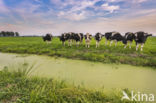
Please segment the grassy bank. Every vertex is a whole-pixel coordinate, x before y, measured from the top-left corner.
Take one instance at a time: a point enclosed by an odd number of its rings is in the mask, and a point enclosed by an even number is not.
[[[84,47],[86,46],[84,44],[79,47],[74,46],[70,47],[67,46],[63,47],[61,42],[60,42],[58,38],[54,38],[52,42],[52,44],[47,44],[43,42],[41,37],[0,37],[0,52],[21,53],[35,54],[44,55],[55,56],[68,58],[75,59],[79,59],[106,63],[118,63],[135,65],[142,66],[156,67],[156,38],[154,37],[149,37],[144,47],[144,51],[143,52],[139,51],[135,51],[135,43],[133,43],[132,48],[133,49],[126,48],[128,49],[123,49],[123,44],[121,43],[119,43],[117,47],[113,46],[112,47],[106,46],[104,45],[105,41],[104,37],[99,48],[95,48],[95,41],[93,38],[91,42],[91,46],[89,49]]]
[[[130,102],[125,100],[121,102],[122,92],[121,90],[114,90],[110,93],[111,92],[104,92],[104,90],[99,91],[95,90],[89,90],[84,88],[80,86],[78,87],[71,85],[70,85],[63,81],[58,81],[53,79],[41,78],[37,77],[33,77],[29,75],[31,68],[30,69],[24,68],[23,67],[16,70],[9,71],[9,70],[10,69],[6,68],[1,71],[0,72],[0,103],[132,103]],[[129,90],[127,89],[124,90],[128,93],[129,93]]]

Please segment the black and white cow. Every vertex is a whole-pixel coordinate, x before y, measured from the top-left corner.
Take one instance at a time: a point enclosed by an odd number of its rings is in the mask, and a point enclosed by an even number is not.
[[[83,43],[83,39],[84,35],[83,33],[79,33],[81,37],[80,41],[81,45]]]
[[[83,33],[74,33],[73,35],[73,39],[76,43],[76,44],[78,47],[80,42],[81,44],[83,40]]]
[[[65,41],[67,41],[68,40],[70,35],[69,35],[66,33],[62,33],[60,37],[60,41],[62,41],[62,45],[66,46],[65,45]]]
[[[60,40],[61,40],[63,45],[65,45],[65,41],[69,40],[68,41],[68,46],[72,46],[72,43],[75,42],[76,42],[76,43],[78,47],[79,43],[81,43],[83,40],[83,34],[81,33],[76,33],[70,32],[68,33],[64,33],[60,36]]]
[[[124,37],[118,32],[107,32],[106,34],[105,32],[106,44],[107,46],[107,42],[109,39],[110,43],[110,47],[112,44],[114,40],[115,42],[115,47],[117,44],[117,42],[122,41],[123,41]]]
[[[105,34],[106,42],[105,40],[105,45],[107,45],[108,41],[110,41],[111,40],[112,32],[106,32]]]
[[[95,34],[96,46],[96,48],[99,47],[99,43],[102,39],[103,35],[102,34],[98,32],[98,33]]]
[[[50,43],[52,39],[52,35],[51,34],[47,34],[41,38],[43,38],[43,42],[44,41],[48,43]]]
[[[131,48],[132,43],[135,38],[135,37],[134,33],[130,32],[127,32],[124,37],[123,44],[125,44],[124,48],[126,48],[128,43],[129,43],[129,48]]]
[[[152,36],[152,34],[149,34],[142,31],[138,31],[140,32],[136,32],[135,35],[136,48],[136,52],[138,50],[139,46],[140,43],[141,45],[141,51],[143,51],[143,47],[146,41],[149,36]]]
[[[86,47],[90,48],[88,47],[90,47],[90,42],[92,38],[92,35],[88,33],[87,32],[85,36],[84,34],[85,40],[86,45],[85,43]]]

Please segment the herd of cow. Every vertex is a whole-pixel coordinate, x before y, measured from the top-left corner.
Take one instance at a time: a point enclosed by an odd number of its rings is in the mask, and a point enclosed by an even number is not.
[[[143,47],[146,41],[147,37],[152,36],[152,34],[149,34],[142,31],[140,31],[135,33],[129,32],[128,32],[123,36],[118,32],[108,32],[104,34],[99,33],[99,32],[95,34],[94,39],[95,37],[96,43],[96,48],[99,47],[99,43],[102,39],[103,36],[104,38],[105,36],[106,40],[105,44],[107,45],[107,42],[110,41],[110,47],[114,41],[115,42],[115,46],[118,44],[116,43],[120,41],[125,45],[124,48],[126,48],[129,43],[129,48],[131,48],[131,45],[133,41],[134,40],[136,44],[136,52],[138,49],[140,44],[141,46],[141,52],[143,49]],[[78,47],[80,43],[82,43],[84,37],[85,39],[85,44],[88,49],[90,46],[90,42],[92,38],[92,35],[90,33],[86,33],[85,35],[82,33],[76,33],[71,32],[67,33],[60,34],[62,35],[58,37],[61,39],[60,40],[65,47],[65,42],[68,41],[68,46],[72,46],[72,43],[75,42]],[[44,42],[45,41],[49,41],[48,42],[52,40],[52,35],[50,34],[45,34],[47,35],[43,37]]]

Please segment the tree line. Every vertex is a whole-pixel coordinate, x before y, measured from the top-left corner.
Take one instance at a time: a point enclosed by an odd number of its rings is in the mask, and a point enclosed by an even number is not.
[[[17,32],[4,31],[1,31],[0,33],[0,37],[16,37],[14,36],[18,37],[19,35],[19,33]]]

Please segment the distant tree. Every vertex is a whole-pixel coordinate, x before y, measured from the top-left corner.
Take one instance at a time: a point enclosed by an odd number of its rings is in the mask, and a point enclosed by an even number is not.
[[[14,37],[14,32],[10,32],[10,36]]]
[[[6,33],[7,38],[9,36],[11,36],[11,34],[8,30]]]
[[[2,36],[6,36],[6,35],[5,31],[3,31],[1,32]]]
[[[10,37],[19,36],[19,33],[18,32],[14,32],[10,31],[12,32],[6,31],[1,31],[0,34],[0,36],[8,37],[9,36]]]
[[[15,32],[15,36],[17,36],[18,38],[19,34],[18,32],[17,32]]]

